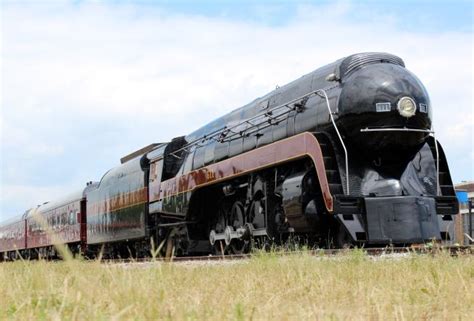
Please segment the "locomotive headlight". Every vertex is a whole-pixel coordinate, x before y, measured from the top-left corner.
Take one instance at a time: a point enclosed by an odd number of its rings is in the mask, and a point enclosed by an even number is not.
[[[397,107],[398,105],[398,110],[401,116],[409,118],[410,117],[414,116],[416,111],[416,105],[413,99],[412,99],[408,97],[402,97],[399,101]]]

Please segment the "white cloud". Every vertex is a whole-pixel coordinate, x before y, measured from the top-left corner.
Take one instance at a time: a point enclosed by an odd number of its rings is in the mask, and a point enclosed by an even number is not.
[[[29,176],[41,175],[33,165],[25,166],[17,160],[33,160],[41,164],[58,164],[56,170],[62,181],[50,181],[45,177],[29,192],[36,199],[47,196],[49,186],[61,185],[68,186],[86,179],[85,174],[70,176],[71,170],[79,168],[98,179],[104,166],[114,166],[120,156],[154,141],[161,141],[187,133],[267,92],[323,65],[355,52],[368,51],[384,51],[398,54],[427,87],[435,110],[435,125],[439,139],[450,155],[461,156],[461,148],[472,149],[473,118],[472,91],[472,34],[462,32],[430,33],[398,31],[399,18],[390,15],[372,16],[368,12],[365,22],[351,22],[351,3],[342,2],[329,6],[300,6],[297,14],[286,25],[271,27],[256,23],[188,15],[173,14],[156,8],[127,5],[111,6],[97,4],[33,6],[3,6],[2,90],[2,153],[17,153],[19,158],[3,157],[2,182],[4,191],[3,204],[16,202],[9,190],[15,186],[12,177],[19,175],[27,180]],[[453,159],[454,176],[457,180],[473,178],[468,166]],[[77,148],[83,153],[78,157]]]
[[[5,213],[5,214],[16,215],[21,215],[24,211],[28,209],[44,203],[45,202],[53,201],[55,198],[70,194],[71,192],[79,189],[79,186],[63,185],[57,185],[40,187],[36,186],[16,184],[12,184],[8,186],[0,196],[0,201],[3,202],[7,201],[22,207],[18,212],[12,213]]]

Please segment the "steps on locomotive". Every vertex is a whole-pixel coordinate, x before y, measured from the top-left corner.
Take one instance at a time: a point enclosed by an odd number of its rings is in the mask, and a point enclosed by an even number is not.
[[[440,146],[439,147],[439,185],[441,192],[442,196],[451,196],[455,195],[454,187],[450,176],[447,161],[442,150]],[[429,144],[433,156],[436,162],[436,148],[434,144],[434,141],[430,141]]]
[[[337,164],[333,148],[330,142],[326,136],[322,134],[316,134],[322,153],[324,162],[326,175],[330,190],[332,195],[339,194],[343,194],[343,190],[340,175]]]

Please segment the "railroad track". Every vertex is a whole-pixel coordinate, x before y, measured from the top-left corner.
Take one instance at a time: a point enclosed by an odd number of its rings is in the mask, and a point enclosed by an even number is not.
[[[411,254],[438,255],[444,253],[448,253],[452,256],[465,255],[470,255],[474,254],[474,246],[435,246],[431,247],[423,246],[413,246],[409,247],[396,247],[374,248],[348,249],[322,249],[299,251],[283,251],[271,252],[272,255],[279,256],[288,256],[304,254],[314,256],[328,257],[333,256],[348,254],[356,251],[360,251],[366,255],[371,256],[379,256],[395,254]],[[162,262],[167,262],[216,261],[222,261],[243,260],[262,255],[259,253],[251,253],[249,254],[223,255],[195,256],[177,257],[163,258],[165,257],[154,258],[120,259],[103,259],[102,262],[107,263],[118,263],[151,262],[155,261]]]

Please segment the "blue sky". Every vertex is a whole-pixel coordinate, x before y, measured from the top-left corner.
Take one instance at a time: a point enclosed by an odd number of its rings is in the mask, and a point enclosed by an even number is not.
[[[458,30],[472,31],[472,1],[447,1],[433,0],[427,1],[400,0],[382,1],[374,0],[370,1],[339,1],[343,4],[348,2],[353,8],[348,18],[356,22],[360,22],[370,18],[374,15],[391,15],[404,18],[400,20],[399,27],[404,30],[422,30],[430,32],[437,32],[441,30]],[[271,26],[283,26],[289,24],[297,15],[299,6],[330,6],[334,1],[216,1],[171,1],[139,1],[143,6],[154,7],[158,6],[172,12],[184,14],[197,15],[216,17],[254,22]],[[131,1],[110,1],[116,5],[134,3]],[[77,1],[76,4],[80,5],[84,1]]]
[[[0,220],[22,213],[26,209],[82,187],[86,181],[99,180],[105,171],[118,164],[120,157],[153,142],[167,141],[175,136],[186,134],[211,120],[264,94],[273,89],[338,58],[360,51],[387,51],[401,56],[409,69],[421,79],[429,91],[434,110],[435,130],[446,151],[455,182],[474,179],[472,71],[473,67],[473,5],[468,1],[338,1],[267,1],[206,1],[197,3],[189,1],[70,1],[17,2],[2,1],[1,92],[1,135]]]

